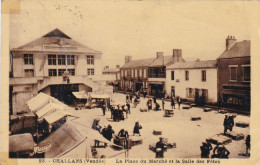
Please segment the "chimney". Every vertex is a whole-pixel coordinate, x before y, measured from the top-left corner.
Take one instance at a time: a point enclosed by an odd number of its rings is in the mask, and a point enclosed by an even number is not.
[[[178,62],[179,62],[182,57],[182,49],[173,49],[173,57],[177,63]]]
[[[156,53],[157,57],[156,55],[157,58],[163,57],[163,52],[158,52]]]
[[[120,65],[116,65],[116,68],[120,68]]]
[[[228,49],[237,41],[234,36],[228,36],[226,40],[226,50],[230,50]]]
[[[125,64],[131,61],[132,60],[132,56],[125,56]]]
[[[109,66],[106,66],[105,69],[109,69]]]

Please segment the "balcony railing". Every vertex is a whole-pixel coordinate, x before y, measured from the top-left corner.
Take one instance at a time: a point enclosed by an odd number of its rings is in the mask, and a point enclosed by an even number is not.
[[[148,78],[166,78],[166,74],[148,74]]]

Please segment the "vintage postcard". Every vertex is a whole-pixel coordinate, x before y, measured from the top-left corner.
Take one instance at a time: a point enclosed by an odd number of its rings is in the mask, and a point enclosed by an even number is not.
[[[259,99],[259,75],[258,71],[260,27],[260,1],[246,1],[160,0],[93,0],[2,0],[1,51],[1,99],[0,164],[203,164],[259,164],[259,114],[257,106]]]

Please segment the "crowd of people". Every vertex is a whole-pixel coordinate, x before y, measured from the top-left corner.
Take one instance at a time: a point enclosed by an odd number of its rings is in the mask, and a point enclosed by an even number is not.
[[[131,104],[135,107],[140,103],[140,93],[139,91],[134,94],[126,95],[126,105],[119,105],[113,106],[109,104],[108,105],[104,104],[101,108],[104,116],[107,109],[111,111],[111,118],[116,121],[124,120],[130,112]],[[200,146],[201,154],[201,158],[219,158],[224,159],[229,157],[230,151],[226,148],[224,144],[218,142],[216,146],[213,148],[211,143],[208,139],[204,142],[202,142],[202,146]],[[121,129],[116,136],[111,124],[103,128],[103,129],[97,125],[96,130],[98,130],[107,140],[111,141],[114,136],[122,140],[118,142],[121,146],[122,144],[124,148],[128,148],[129,138],[129,134],[127,130]],[[162,105],[162,110],[165,110],[165,99],[163,98],[161,99],[161,107],[158,101],[157,97],[154,96],[153,98],[149,98],[146,104],[148,111],[153,109],[157,111],[161,110]],[[224,129],[224,133],[225,135],[229,129],[230,133],[233,129],[235,115],[225,115],[224,122],[223,121]],[[156,158],[163,158],[166,147],[166,145],[163,141],[163,138],[160,139],[156,144],[155,148]],[[179,96],[175,97],[170,97],[170,102],[172,109],[176,109],[175,104],[177,104],[179,110],[181,106],[182,100]],[[133,136],[137,135],[141,136],[140,129],[141,131],[142,127],[137,120],[134,125],[133,132]],[[246,148],[246,154],[249,154],[250,147],[250,135],[248,135],[245,140]],[[144,99],[146,96],[144,94]],[[213,150],[212,152],[211,154],[211,150]],[[116,143],[115,139],[114,142]]]

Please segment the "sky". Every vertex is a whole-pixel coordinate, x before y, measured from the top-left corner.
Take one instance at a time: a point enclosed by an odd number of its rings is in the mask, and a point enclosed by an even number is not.
[[[91,48],[102,52],[102,62],[104,66],[109,65],[112,69],[118,64],[122,67],[125,55],[131,55],[133,59],[147,58],[156,56],[156,52],[164,52],[164,55],[172,55],[172,49],[182,49],[182,53],[183,58],[188,60],[198,58],[202,60],[209,60],[216,59],[225,49],[225,40],[228,35],[235,36],[238,41],[246,40],[250,40],[250,30],[249,26],[250,20],[248,14],[247,2],[241,1],[194,1],[190,0],[180,1],[174,0],[170,1],[162,0],[134,0],[124,1],[116,0],[112,1],[96,0],[97,1],[85,0],[39,0],[35,1],[29,0],[21,0],[21,14],[10,14],[10,48],[18,47],[27,43],[44,35],[53,29],[58,28],[73,39]]]

